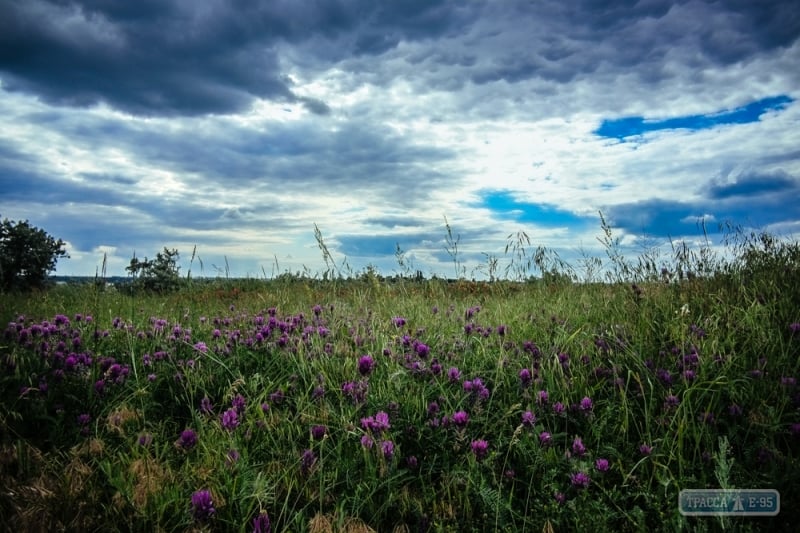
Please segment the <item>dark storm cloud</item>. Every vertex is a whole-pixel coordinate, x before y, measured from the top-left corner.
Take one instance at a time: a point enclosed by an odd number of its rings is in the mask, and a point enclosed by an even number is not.
[[[68,2],[53,0],[0,0],[0,71],[4,90],[29,92],[57,105],[88,106],[103,102],[126,112],[144,115],[186,115],[232,113],[246,109],[255,98],[302,103],[313,113],[326,114],[329,110],[327,103],[294,95],[291,82],[280,67],[280,46],[297,45],[315,37],[343,49],[339,54],[354,53],[379,54],[397,45],[400,40],[422,38],[446,31],[456,21],[458,9],[445,2],[375,2],[364,0],[345,2],[241,2],[166,0],[140,2],[88,0]]]
[[[712,199],[749,198],[778,195],[786,195],[793,198],[800,190],[800,183],[785,172],[780,171],[773,173],[750,173],[741,175],[733,182],[725,182],[717,181],[712,183],[708,191],[709,195]]]

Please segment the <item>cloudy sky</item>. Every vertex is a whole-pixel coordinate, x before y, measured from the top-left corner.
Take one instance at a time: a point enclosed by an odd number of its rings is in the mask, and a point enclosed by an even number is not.
[[[796,0],[620,0],[533,0],[529,1],[367,0],[0,0],[0,217],[25,219],[67,242],[70,258],[59,261],[57,274],[93,276],[106,254],[109,275],[122,275],[133,254],[151,257],[165,246],[180,250],[184,274],[194,246],[203,266],[193,263],[192,275],[216,276],[228,266],[229,276],[267,277],[287,271],[326,269],[314,235],[315,223],[338,266],[358,271],[371,264],[387,275],[401,270],[394,257],[398,244],[413,269],[454,277],[454,264],[446,249],[446,216],[468,277],[482,277],[476,267],[491,254],[507,265],[507,235],[524,230],[534,246],[548,246],[567,259],[602,253],[599,210],[626,246],[700,239],[699,218],[712,230],[725,221],[795,237],[800,234],[800,14]]]

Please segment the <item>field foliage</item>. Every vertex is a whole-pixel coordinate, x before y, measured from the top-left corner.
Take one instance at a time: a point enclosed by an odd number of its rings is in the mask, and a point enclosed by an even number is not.
[[[170,294],[106,289],[101,283],[62,286],[31,294],[2,294],[0,354],[0,523],[10,531],[500,531],[790,530],[800,517],[800,252],[798,245],[760,233],[728,242],[729,260],[679,244],[665,261],[645,253],[631,262],[621,256],[607,232],[606,280],[578,280],[573,269],[543,249],[525,253],[523,236],[515,240],[519,280],[503,279],[495,263],[491,282],[380,278],[373,271],[349,279],[284,276],[271,280],[219,280],[213,283],[185,282]],[[782,513],[772,518],[695,518],[678,513],[678,493],[683,488],[775,488],[781,493]]]

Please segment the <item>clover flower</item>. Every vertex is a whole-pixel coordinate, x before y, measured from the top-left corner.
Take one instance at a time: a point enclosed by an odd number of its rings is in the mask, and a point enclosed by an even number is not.
[[[584,489],[588,487],[590,483],[590,478],[588,474],[584,472],[577,472],[570,475],[570,480],[573,487],[580,489]]]
[[[522,414],[522,424],[526,427],[531,427],[535,424],[536,420],[536,416],[529,410]]]
[[[316,462],[316,456],[312,450],[306,448],[301,456],[301,461],[300,468],[302,476],[307,476],[311,471]]]
[[[373,370],[375,366],[375,361],[371,356],[367,355],[363,355],[358,362],[358,367],[359,373],[363,376],[369,375]]]
[[[607,459],[603,458],[598,458],[595,462],[595,468],[600,472],[607,472],[609,469],[609,462]]]
[[[585,397],[581,400],[580,405],[580,409],[583,411],[591,411],[593,407],[593,403],[592,399],[588,397]]]
[[[385,459],[389,460],[393,457],[394,453],[394,443],[390,440],[385,440],[381,442],[381,450]]]
[[[193,429],[187,428],[181,434],[179,438],[176,443],[178,447],[184,450],[190,450],[196,445],[198,440],[197,435]]]
[[[575,437],[572,444],[572,450],[574,454],[580,457],[584,456],[586,452],[586,448],[582,441],[581,437]]]
[[[327,432],[327,427],[324,425],[314,425],[311,429],[311,435],[314,440],[322,440],[325,436]]]
[[[191,500],[192,512],[195,519],[199,521],[204,521],[210,518],[216,511],[213,505],[211,493],[207,490],[198,490],[192,494]]]
[[[252,533],[271,533],[271,527],[270,520],[268,515],[265,511],[261,511],[252,521]]]
[[[230,408],[224,412],[221,416],[221,424],[223,428],[229,431],[235,430],[239,425],[239,421],[237,412],[234,408]]]

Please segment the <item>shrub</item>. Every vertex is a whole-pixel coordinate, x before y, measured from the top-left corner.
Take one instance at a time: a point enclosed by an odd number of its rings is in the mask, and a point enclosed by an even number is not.
[[[177,263],[179,256],[177,249],[169,249],[165,247],[162,252],[158,252],[154,260],[140,260],[134,256],[126,269],[133,277],[133,290],[145,290],[160,293],[167,293],[177,290],[180,286],[179,267]]]

